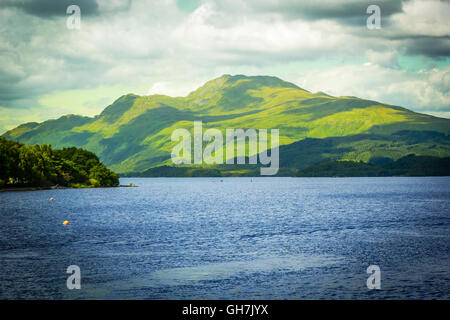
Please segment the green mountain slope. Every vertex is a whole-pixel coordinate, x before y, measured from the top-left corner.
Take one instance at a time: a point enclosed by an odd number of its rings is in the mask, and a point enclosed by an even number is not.
[[[224,75],[207,83],[187,96],[174,98],[162,95],[140,96],[131,94],[120,97],[99,115],[93,118],[70,115],[38,124],[29,122],[3,134],[7,138],[28,144],[47,143],[57,148],[72,146],[82,147],[97,154],[103,162],[116,172],[141,172],[160,165],[171,165],[170,153],[175,143],[169,139],[176,128],[186,128],[192,131],[194,120],[203,121],[203,129],[216,128],[223,131],[228,128],[280,129],[280,146],[299,143],[306,138],[324,139],[332,137],[349,137],[360,134],[377,136],[376,141],[369,138],[351,138],[340,141],[333,149],[333,159],[367,160],[374,156],[385,155],[397,159],[414,151],[419,155],[450,156],[448,137],[450,130],[450,120],[413,112],[404,108],[353,97],[333,97],[321,92],[313,93],[275,77],[261,76],[252,77]],[[300,157],[302,152],[311,158],[312,150],[283,152],[283,146],[280,151],[280,161],[286,165],[297,166],[297,162],[287,163],[294,157]],[[410,136],[422,131],[432,132],[424,141],[411,141]],[[401,131],[410,132],[405,136],[397,133]]]

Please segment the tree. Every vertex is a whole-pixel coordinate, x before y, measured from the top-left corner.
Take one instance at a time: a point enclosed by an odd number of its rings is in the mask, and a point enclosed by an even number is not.
[[[9,184],[35,186],[46,186],[58,184],[64,186],[81,186],[85,187],[116,186],[119,184],[118,176],[103,165],[95,154],[86,150],[73,147],[60,150],[53,150],[50,145],[41,145],[27,146],[4,138],[0,138],[0,187]]]

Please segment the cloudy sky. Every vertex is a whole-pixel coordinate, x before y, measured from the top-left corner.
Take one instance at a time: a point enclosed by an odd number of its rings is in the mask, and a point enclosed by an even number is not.
[[[175,96],[184,96],[207,81],[223,74],[274,75],[314,92],[323,91],[333,95],[351,95],[403,106],[419,112],[450,118],[450,1],[426,0],[383,1],[337,0],[314,1],[284,0],[0,0],[0,133],[24,122],[48,120],[68,113],[94,116],[121,95],[132,92],[141,95],[159,93]],[[366,8],[373,3],[381,8],[381,29],[368,30]],[[81,30],[68,29],[66,9],[73,3],[81,8]]]

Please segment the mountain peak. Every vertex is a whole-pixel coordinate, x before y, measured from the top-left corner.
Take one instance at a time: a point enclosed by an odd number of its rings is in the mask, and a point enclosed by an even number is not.
[[[220,77],[213,80],[212,81],[220,82],[221,83],[234,84],[240,81],[247,82],[252,82],[258,84],[262,86],[275,87],[281,87],[301,89],[301,88],[294,84],[290,82],[285,81],[277,77],[273,76],[260,75],[254,76],[248,76],[241,74],[233,75],[225,74]]]
[[[116,100],[110,105],[103,110],[100,116],[105,121],[111,123],[117,120],[122,114],[128,110],[133,106],[134,102],[139,96],[134,94],[130,94],[124,95],[120,97]]]
[[[200,97],[205,98],[211,98],[211,97],[229,90],[238,91],[242,92],[251,89],[259,89],[263,87],[280,88],[292,88],[307,91],[290,82],[285,81],[275,76],[264,76],[260,75],[256,76],[248,76],[240,74],[236,75],[224,74],[224,75],[209,81],[199,88],[188,95],[192,98]]]

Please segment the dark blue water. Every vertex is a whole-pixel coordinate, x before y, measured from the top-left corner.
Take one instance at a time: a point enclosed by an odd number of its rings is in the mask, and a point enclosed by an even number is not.
[[[0,193],[0,298],[89,299],[96,298],[113,299],[323,299],[450,298],[450,177],[431,178],[223,178],[200,178],[122,179],[122,184],[134,182],[138,188],[88,189]],[[66,268],[74,264],[81,268],[81,290],[68,290],[66,286]],[[381,270],[381,290],[368,290],[366,269],[370,265],[378,265]],[[61,225],[64,220],[71,221],[68,226]]]

